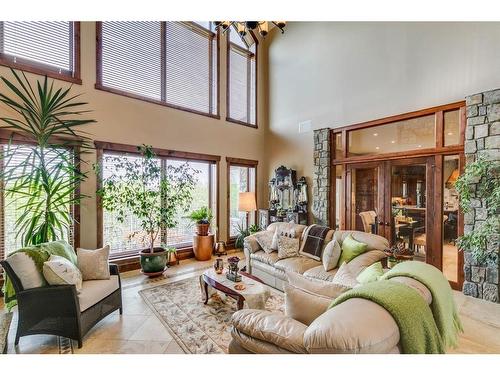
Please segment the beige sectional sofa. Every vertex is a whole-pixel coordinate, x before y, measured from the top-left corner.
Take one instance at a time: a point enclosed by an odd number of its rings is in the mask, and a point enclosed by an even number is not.
[[[303,256],[298,256],[279,260],[277,252],[265,253],[257,241],[254,234],[245,238],[244,244],[244,248],[247,272],[258,277],[266,284],[282,291],[287,282],[286,271],[296,272],[310,279],[317,279],[327,281],[331,281],[338,270],[338,267],[329,271],[325,271],[322,262]],[[368,251],[350,262],[351,269],[355,270],[355,276],[368,266],[386,257],[383,250],[389,247],[389,243],[385,238],[380,236],[358,231],[339,231],[330,230],[325,237],[324,247],[334,238],[342,245],[343,240],[350,234],[357,240],[368,245]],[[302,242],[306,227],[305,225],[294,225],[295,232]],[[274,232],[281,223],[273,223],[268,226],[267,231]]]

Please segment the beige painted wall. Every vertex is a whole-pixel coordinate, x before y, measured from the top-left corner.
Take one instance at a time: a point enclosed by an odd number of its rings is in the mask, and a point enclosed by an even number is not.
[[[224,121],[226,114],[226,65],[225,38],[221,38],[220,69],[220,110],[221,120],[214,119],[166,107],[97,90],[94,87],[96,81],[95,56],[95,22],[81,22],[81,45],[82,85],[74,85],[74,93],[84,93],[83,99],[89,103],[89,108],[93,109],[92,118],[98,120],[96,124],[86,128],[96,140],[136,145],[149,144],[155,147],[183,151],[218,155],[222,157],[219,166],[219,204],[221,237],[225,239],[226,227],[226,156],[258,160],[258,200],[261,200],[264,184],[267,167],[264,158],[264,129],[266,125],[266,101],[264,95],[266,88],[266,66],[260,62],[266,60],[266,48],[262,42],[259,52],[259,75],[258,130]],[[83,201],[81,212],[81,247],[94,248],[97,242],[96,226],[95,175],[91,172],[88,179],[82,186],[82,192],[92,197]],[[0,74],[10,76],[9,69],[0,66]],[[95,162],[95,153],[88,161]]]
[[[269,177],[276,166],[283,164],[296,169],[299,175],[306,175],[311,183],[313,165],[313,132],[298,133],[299,122],[311,120],[313,128],[337,127],[462,100],[469,94],[500,87],[500,23],[372,23],[290,22],[286,28],[285,34],[273,33],[269,46],[269,127],[266,142]]]

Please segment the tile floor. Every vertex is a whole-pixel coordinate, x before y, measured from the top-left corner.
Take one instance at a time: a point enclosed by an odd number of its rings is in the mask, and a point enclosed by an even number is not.
[[[153,281],[144,277],[137,271],[133,271],[122,274],[124,311],[122,317],[116,312],[110,315],[96,325],[85,338],[83,348],[79,350],[75,342],[73,346],[75,353],[98,353],[147,354],[163,353],[182,354],[183,352],[164,326],[143,301],[137,291],[162,283],[166,283],[190,277],[201,273],[204,268],[210,266],[212,262],[197,262],[191,259],[180,262],[181,264],[168,270],[167,277],[161,280]],[[450,353],[500,353],[500,305],[468,297],[459,292],[454,293],[465,330],[459,340],[459,347],[450,351]],[[59,353],[58,337],[46,335],[27,336],[21,339],[17,348],[13,345],[17,317],[15,314],[9,335],[8,353]]]

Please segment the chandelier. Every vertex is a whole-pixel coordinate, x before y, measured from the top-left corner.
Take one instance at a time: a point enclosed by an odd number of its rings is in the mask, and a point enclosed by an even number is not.
[[[270,29],[273,25],[280,29],[283,34],[286,25],[286,21],[215,21],[214,24],[217,29],[222,29],[223,33],[227,31],[230,27],[230,26],[234,26],[236,30],[241,37],[245,37],[250,30],[257,30],[260,35],[264,37],[268,34]]]

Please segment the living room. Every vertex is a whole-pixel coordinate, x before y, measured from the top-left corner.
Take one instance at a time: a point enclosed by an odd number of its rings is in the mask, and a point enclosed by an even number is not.
[[[2,300],[0,304],[0,352],[13,363],[24,354],[172,354],[173,364],[183,360],[175,354],[233,354],[245,364],[249,354],[494,354],[500,354],[499,208],[500,130],[500,22],[481,18],[477,9],[443,8],[430,18],[423,10],[412,19],[396,8],[391,18],[367,5],[361,14],[351,4],[325,13],[267,5],[258,19],[284,18],[289,21],[212,21],[223,17],[211,8],[183,5],[174,10],[152,5],[144,9],[89,6],[82,14],[52,12],[35,3],[27,14],[8,6],[0,22],[0,179],[0,248]],[[248,18],[251,14],[239,8],[232,18]],[[347,365],[355,356],[341,356]]]

